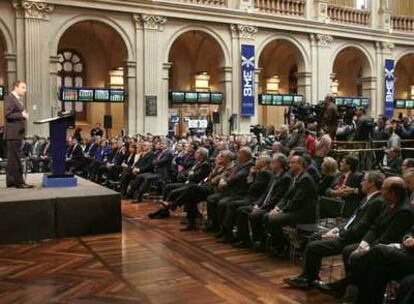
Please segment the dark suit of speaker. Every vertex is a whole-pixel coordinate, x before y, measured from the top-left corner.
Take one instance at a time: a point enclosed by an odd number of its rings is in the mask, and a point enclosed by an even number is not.
[[[23,104],[12,93],[4,99],[5,107],[5,138],[7,142],[7,163],[6,174],[7,172],[6,183],[7,187],[18,186],[25,183],[23,176],[23,170],[21,162],[21,149],[22,141],[25,136],[25,120],[22,114],[24,110]]]

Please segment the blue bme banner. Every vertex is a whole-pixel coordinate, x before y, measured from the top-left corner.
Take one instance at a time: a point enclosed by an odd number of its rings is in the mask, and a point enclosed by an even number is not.
[[[393,117],[394,103],[394,89],[395,91],[394,84],[395,78],[394,74],[395,68],[395,64],[394,60],[389,59],[385,59],[385,92],[384,103],[385,107],[384,111],[384,115],[389,118]]]
[[[255,49],[253,45],[241,45],[241,55],[242,61],[241,66],[242,86],[242,90],[241,111],[240,115],[246,117],[250,117],[255,115],[255,94],[254,90],[255,84]]]

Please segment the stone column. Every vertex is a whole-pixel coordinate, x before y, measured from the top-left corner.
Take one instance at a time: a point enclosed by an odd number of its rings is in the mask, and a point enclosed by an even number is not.
[[[232,81],[233,79],[233,96],[229,115],[233,114],[237,114],[237,125],[235,128],[235,133],[244,134],[250,134],[250,125],[257,124],[257,106],[255,110],[255,116],[251,117],[240,117],[241,109],[241,44],[249,44],[254,45],[255,35],[258,31],[257,27],[247,25],[233,24],[230,27],[232,38],[232,48],[233,70]],[[259,59],[255,55],[255,62]],[[257,47],[254,51],[257,52]]]
[[[312,73],[310,72],[298,72],[298,94],[304,96],[306,102],[312,104],[316,103],[317,101],[312,98]]]
[[[230,109],[232,108],[232,104],[233,98],[232,100],[233,81],[232,83],[233,75],[233,69],[230,65],[222,68],[222,72],[220,74],[222,78],[220,79],[221,87],[224,88],[224,99],[223,103],[220,107],[220,125],[216,126],[216,133],[229,134],[230,128],[228,120],[231,113]]]
[[[317,66],[318,72],[314,75],[317,75],[318,79],[316,79],[317,85],[317,95],[311,97],[317,102],[325,98],[326,94],[331,93],[331,85],[330,76],[332,72],[332,63],[327,59],[331,57],[331,46],[333,39],[331,35],[316,34],[314,37],[316,45],[317,55]]]
[[[377,78],[377,83],[376,94],[372,95],[374,96],[372,101],[373,105],[371,107],[371,114],[374,115],[384,114],[385,99],[384,101],[385,87],[385,59],[394,59],[393,55],[394,45],[392,42],[384,41],[380,42],[375,43],[377,64],[375,74]]]
[[[313,102],[314,99],[316,103],[318,100],[318,75],[319,71],[318,62],[318,43],[315,34],[310,34],[309,38],[310,40],[310,57],[311,55],[310,65],[311,75],[313,75],[313,77],[311,77],[311,93],[310,97]]]
[[[50,116],[52,108],[49,89],[50,85],[50,81],[48,55],[48,44],[44,42],[48,40],[46,28],[50,15],[55,7],[45,1],[25,0],[16,0],[12,3],[16,10],[17,18],[23,20],[23,30],[24,44],[21,45],[24,51],[19,53],[23,54],[23,65],[25,73],[24,79],[27,83],[28,87],[25,103],[30,115],[30,119],[27,123],[27,135],[30,136],[36,134],[44,136],[48,134],[48,127],[35,125],[32,122]]]
[[[137,107],[138,118],[143,120],[143,126],[140,122],[138,126],[138,131],[142,133],[151,133],[157,135],[166,135],[168,131],[168,88],[163,87],[162,74],[162,65],[163,61],[159,46],[162,38],[160,34],[163,30],[164,26],[167,22],[167,18],[162,16],[141,14],[143,15],[133,15],[136,22],[137,31],[142,31],[142,35],[138,32],[137,37],[143,40],[137,40],[137,45],[142,44],[143,50],[137,52],[137,59],[141,54],[143,59],[138,62],[143,63],[143,70],[140,69],[139,72],[143,72],[143,90],[144,94],[137,94],[143,97],[142,100],[138,100]],[[145,96],[157,96],[157,117],[145,117]]]
[[[49,85],[49,91],[51,106],[50,113],[50,117],[55,116],[59,113],[58,112],[62,110],[62,106],[61,101],[59,101],[57,89],[57,77],[58,73],[57,70],[57,66],[59,62],[59,57],[57,56],[50,56],[49,59]]]
[[[16,57],[18,57],[14,54],[7,53],[5,54],[6,72],[6,82],[8,87],[8,91],[11,92],[13,88],[12,87],[13,83],[17,78],[17,74],[16,76],[17,70],[17,64]]]
[[[125,80],[124,81],[126,85],[127,95],[128,95],[127,102],[124,106],[124,126],[126,126],[126,134],[132,135],[138,133],[138,121],[139,119],[137,115],[137,102],[140,97],[137,93],[136,79],[137,77],[136,66],[136,62],[132,61],[126,61],[124,65],[125,77],[124,75]]]
[[[373,76],[374,77],[368,76],[362,78],[362,96],[371,98],[371,103],[369,108],[367,112],[374,117],[375,117],[379,114],[375,106],[372,102],[374,101],[375,104],[377,104],[376,98],[377,86],[377,77]],[[375,71],[372,72],[375,73]]]

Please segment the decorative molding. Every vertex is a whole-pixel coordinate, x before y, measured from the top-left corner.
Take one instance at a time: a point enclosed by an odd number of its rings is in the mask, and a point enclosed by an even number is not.
[[[387,51],[391,51],[395,48],[395,44],[393,42],[387,41],[382,41],[381,44],[382,49]]]
[[[168,18],[163,16],[157,15],[152,15],[142,14],[140,15],[133,15],[133,19],[138,27],[142,25],[144,29],[154,30],[161,31],[164,29],[164,26],[167,22]]]
[[[230,27],[231,33],[233,38],[253,39],[255,38],[255,34],[258,32],[258,28],[254,26],[237,24],[231,24]]]
[[[35,0],[14,0],[13,3],[13,7],[17,10],[22,10],[24,14],[24,17],[28,18],[39,19],[49,19],[50,14],[52,13],[54,9],[54,5],[43,1],[43,2]]]
[[[316,34],[315,39],[316,37],[316,42],[317,42],[319,46],[324,47],[330,47],[334,39],[333,38],[331,35],[320,34]]]

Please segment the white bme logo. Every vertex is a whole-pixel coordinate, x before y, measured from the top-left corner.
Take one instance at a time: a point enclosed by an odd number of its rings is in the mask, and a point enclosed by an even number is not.
[[[394,96],[394,84],[393,80],[394,76],[394,69],[390,70],[389,71],[386,67],[385,70],[386,84],[385,82],[386,90],[386,102],[393,102]],[[390,80],[386,78],[391,78],[391,80]]]

